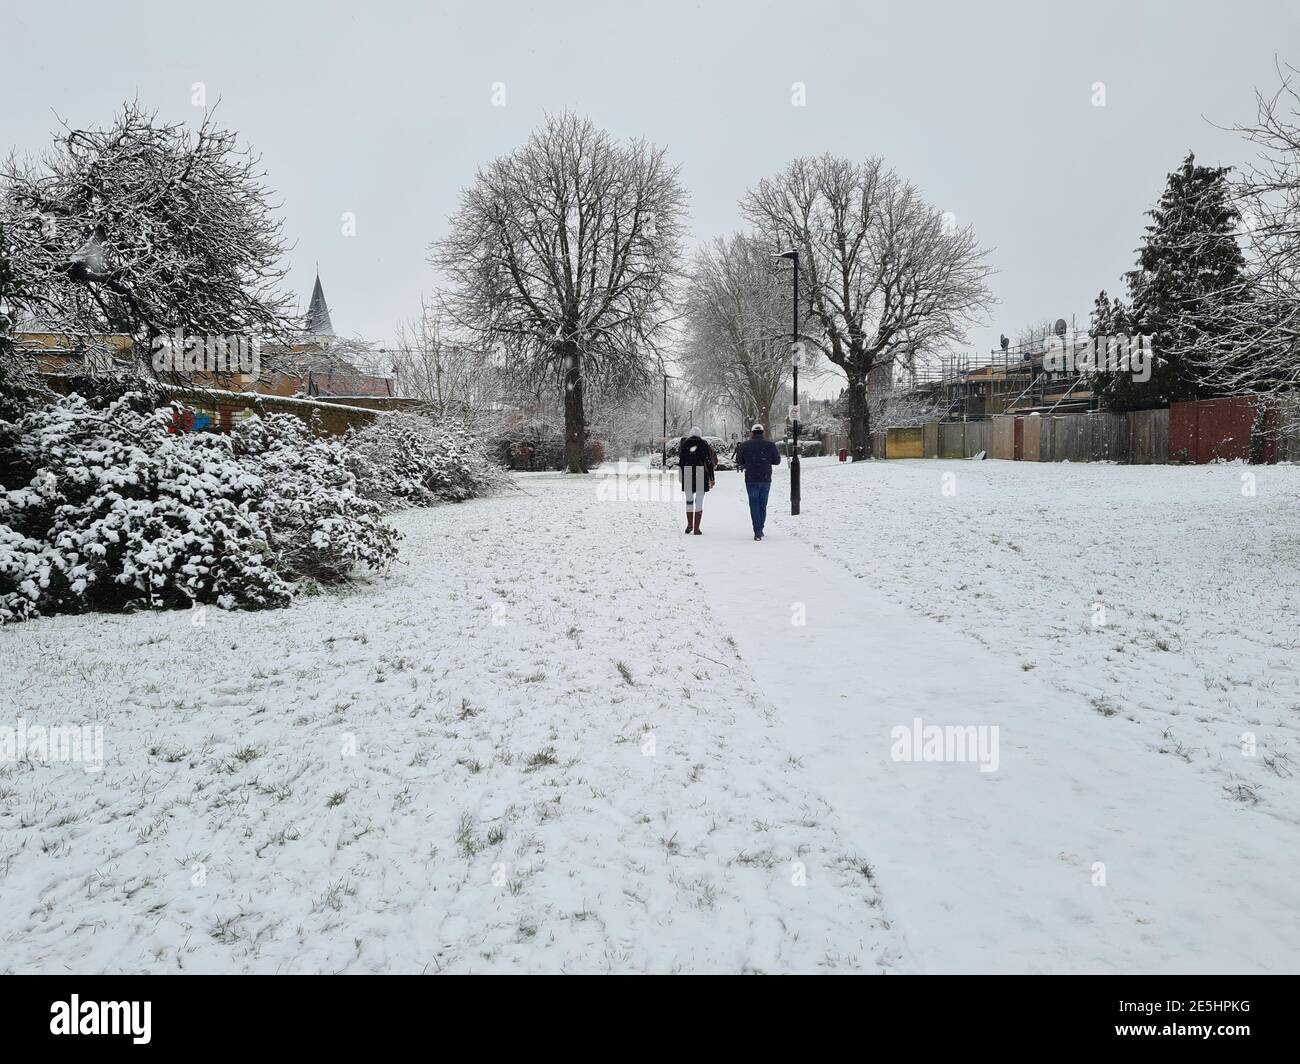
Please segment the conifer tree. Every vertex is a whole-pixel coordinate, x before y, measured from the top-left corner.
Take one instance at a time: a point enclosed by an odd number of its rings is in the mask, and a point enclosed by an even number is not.
[[[1141,334],[1150,338],[1154,356],[1151,378],[1137,383],[1128,371],[1097,372],[1093,386],[1105,408],[1115,410],[1163,407],[1172,402],[1208,397],[1215,393],[1201,380],[1195,364],[1197,348],[1211,346],[1223,322],[1217,311],[1227,301],[1249,298],[1243,255],[1236,236],[1239,220],[1228,181],[1229,168],[1197,165],[1190,151],[1180,167],[1170,174],[1159,203],[1151,211],[1135,269],[1125,276],[1131,298],[1129,308],[1117,299],[1107,304],[1103,291],[1092,313],[1094,335]]]

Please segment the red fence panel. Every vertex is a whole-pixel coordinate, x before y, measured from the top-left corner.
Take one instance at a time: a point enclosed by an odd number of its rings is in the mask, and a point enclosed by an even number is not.
[[[1196,463],[1202,464],[1217,460],[1250,460],[1252,432],[1255,424],[1256,400],[1251,395],[1198,402]]]
[[[1170,462],[1204,464],[1218,460],[1250,460],[1252,440],[1258,406],[1254,395],[1175,403],[1169,407],[1169,458]]]
[[[1197,444],[1198,405],[1195,401],[1174,403],[1169,406],[1169,462],[1180,464],[1196,462]]]

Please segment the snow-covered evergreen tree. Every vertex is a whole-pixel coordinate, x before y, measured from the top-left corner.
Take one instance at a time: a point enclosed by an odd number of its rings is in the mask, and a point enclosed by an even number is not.
[[[1210,310],[1226,301],[1248,299],[1244,258],[1237,240],[1239,217],[1228,180],[1229,168],[1197,165],[1190,151],[1179,168],[1169,174],[1160,202],[1151,211],[1135,269],[1126,275],[1131,300],[1128,308],[1117,299],[1106,305],[1104,291],[1093,310],[1092,329],[1094,336],[1140,333],[1151,338],[1154,358],[1150,380],[1137,383],[1126,370],[1097,372],[1092,385],[1104,408],[1121,411],[1165,406],[1172,402],[1207,397],[1216,393],[1202,380],[1196,364],[1196,350],[1213,343],[1216,332],[1222,330],[1221,318]]]
[[[173,407],[157,407],[140,394],[128,394],[101,405],[76,395],[31,411],[12,424],[8,468],[0,493],[0,623],[54,613],[141,608],[172,608],[207,602],[227,608],[260,608],[286,605],[300,581],[339,582],[358,565],[381,570],[395,557],[398,535],[383,519],[380,505],[359,495],[346,448],[340,441],[314,439],[298,419],[282,415],[244,422],[234,435],[172,432]]]
[[[389,510],[430,505],[439,502],[458,502],[480,496],[508,483],[508,475],[491,458],[485,441],[454,421],[436,421],[428,415],[402,412],[391,415],[349,435],[350,468],[356,473],[359,493]]]

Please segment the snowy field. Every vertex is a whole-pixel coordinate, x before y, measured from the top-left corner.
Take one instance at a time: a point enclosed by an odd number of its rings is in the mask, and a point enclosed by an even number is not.
[[[908,610],[944,623],[1063,691],[1082,695],[1097,713],[1132,724],[1154,752],[1183,761],[1193,773],[1264,816],[1300,824],[1300,466],[1253,467],[1237,463],[1192,467],[945,461],[892,461],[854,470],[817,460],[806,464],[799,538]],[[1242,756],[1243,733],[1257,737],[1255,756]]]
[[[803,516],[791,520],[783,465],[765,542],[752,542],[737,474],[721,474],[698,537],[683,537],[679,504],[614,500],[609,477],[523,476],[511,495],[400,515],[404,560],[389,578],[271,612],[60,617],[0,629],[5,725],[102,724],[105,764],[0,763],[0,970],[30,972],[1298,971],[1295,881],[1300,870],[1300,716],[1299,624],[1300,468],[1075,466],[972,462],[833,463],[805,462]],[[899,759],[896,729],[924,725],[996,729],[994,761]]]

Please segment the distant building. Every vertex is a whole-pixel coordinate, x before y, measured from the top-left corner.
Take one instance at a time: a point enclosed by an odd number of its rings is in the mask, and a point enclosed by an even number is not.
[[[370,354],[364,342],[340,338],[336,335],[320,276],[317,272],[299,340],[292,345],[263,348],[265,368],[256,390],[265,394],[285,396],[342,398],[389,397],[397,394],[391,377],[370,373],[355,362]]]
[[[264,345],[260,348],[262,365],[261,374],[191,372],[182,382],[200,386],[281,396],[319,397],[388,397],[397,394],[391,377],[374,374],[357,365],[371,354],[365,342],[337,337],[321,281],[317,273],[300,338],[288,345]],[[126,335],[78,336],[40,329],[39,325],[30,325],[13,333],[17,345],[32,356],[40,373],[53,377],[121,375],[150,372],[153,352],[137,352],[132,338]]]

